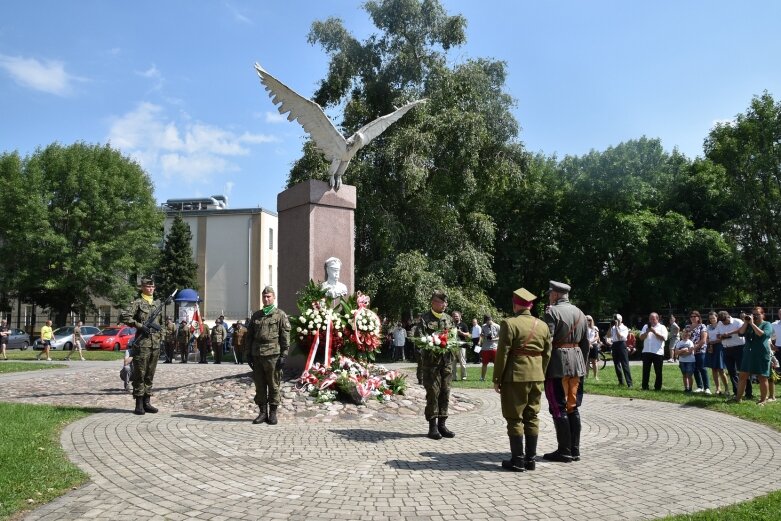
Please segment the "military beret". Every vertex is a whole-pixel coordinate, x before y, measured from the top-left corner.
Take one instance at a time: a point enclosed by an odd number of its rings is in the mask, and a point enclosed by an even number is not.
[[[549,288],[547,292],[555,291],[559,293],[570,293],[571,287],[567,284],[551,280],[549,283]]]
[[[437,298],[441,300],[446,301],[448,300],[447,297],[446,293],[442,290],[437,289],[432,292],[431,299]]]
[[[269,285],[266,285],[262,291],[262,294],[274,294],[275,296],[275,291],[273,286]]]
[[[145,276],[140,278],[140,285],[143,286],[147,285],[149,286],[153,286],[156,284],[151,276]]]
[[[512,293],[523,301],[530,302],[534,301],[537,297],[533,294],[524,288],[519,288]]]

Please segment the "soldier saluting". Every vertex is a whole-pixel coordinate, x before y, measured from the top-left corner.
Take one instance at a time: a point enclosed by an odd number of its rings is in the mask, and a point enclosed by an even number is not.
[[[245,338],[248,360],[253,370],[253,378],[256,390],[254,401],[260,407],[260,413],[253,421],[254,425],[266,422],[271,425],[277,424],[277,410],[280,403],[280,390],[281,370],[284,365],[289,346],[289,334],[291,327],[286,313],[275,306],[275,292],[272,286],[266,286],[262,292],[262,299],[264,307],[254,313],[249,321]]]
[[[132,351],[134,368],[132,376],[133,395],[136,401],[134,413],[140,415],[147,413],[157,413],[158,409],[152,406],[150,402],[153,382],[160,353],[160,348],[162,337],[162,320],[159,313],[152,324],[145,324],[155,309],[161,306],[161,302],[154,299],[155,283],[151,277],[142,277],[140,284],[141,296],[130,303],[129,309],[121,311],[119,322],[123,323],[136,329],[135,341]]]
[[[530,312],[533,302],[537,297],[523,287],[513,292],[512,303],[515,316],[502,321],[500,325],[500,331],[493,376],[494,388],[501,396],[502,415],[506,419],[511,451],[511,460],[502,461],[502,467],[514,471],[534,470],[539,426],[538,414],[540,410],[545,371],[550,362],[552,346],[550,330],[545,322],[532,316]],[[526,449],[524,454],[524,437],[526,444]]]
[[[552,336],[552,352],[551,359],[546,371],[545,392],[556,431],[558,447],[556,451],[542,455],[545,460],[563,462],[578,461],[580,457],[579,446],[581,430],[581,421],[579,411],[583,393],[583,378],[585,374],[585,358],[590,348],[587,333],[587,324],[584,313],[569,301],[570,285],[550,280],[548,293],[550,306],[546,312],[544,319],[548,326]]]

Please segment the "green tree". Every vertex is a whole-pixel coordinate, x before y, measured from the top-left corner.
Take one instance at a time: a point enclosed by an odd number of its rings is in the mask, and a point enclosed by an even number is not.
[[[735,215],[723,223],[720,229],[735,241],[748,268],[747,273],[750,291],[757,302],[777,302],[781,297],[781,280],[777,275],[781,269],[781,227],[778,220],[781,215],[781,102],[776,102],[767,91],[760,96],[754,97],[745,113],[737,115],[733,122],[716,125],[705,141],[705,156],[725,170],[727,182],[724,187],[723,195],[735,211]]]
[[[517,138],[518,126],[512,115],[513,100],[503,91],[507,69],[503,62],[479,59],[448,66],[446,51],[465,42],[465,19],[447,15],[439,2],[432,0],[388,0],[365,3],[365,7],[379,32],[361,42],[352,37],[337,18],[314,23],[309,38],[312,44],[320,44],[330,56],[329,71],[313,98],[324,107],[344,106],[343,132],[350,134],[368,121],[392,111],[394,107],[425,96],[430,102],[412,111],[354,157],[345,181],[357,186],[359,204],[356,213],[356,285],[372,293],[379,308],[420,311],[426,307],[431,286],[411,292],[397,289],[408,284],[396,277],[406,273],[421,286],[438,284],[454,298],[464,294],[464,302],[450,302],[467,310],[467,300],[494,309],[486,292],[496,282],[492,267],[497,227],[488,210],[496,196],[521,178],[524,156]],[[311,177],[325,179],[326,165],[311,145],[306,144],[303,157],[290,172],[289,185]]]
[[[81,143],[65,146],[54,143],[21,160],[16,152],[3,154],[0,158],[1,189],[6,198],[0,208],[0,262],[7,273],[2,282],[20,299],[53,309],[57,323],[64,323],[66,315],[73,310],[82,312],[94,308],[93,297],[105,297],[118,305],[133,296],[136,274],[150,270],[157,264],[158,245],[162,234],[162,216],[153,199],[151,181],[138,164],[108,146]]]
[[[192,234],[189,226],[178,213],[174,218],[165,240],[157,273],[157,288],[160,296],[169,296],[174,290],[188,288],[197,289],[197,264],[193,258],[192,245]]]

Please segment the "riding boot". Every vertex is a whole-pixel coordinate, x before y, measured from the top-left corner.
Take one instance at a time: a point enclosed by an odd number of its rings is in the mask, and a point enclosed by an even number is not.
[[[150,413],[157,413],[158,409],[150,404],[150,395],[146,394],[148,395],[144,395],[142,403],[144,411]]]
[[[135,397],[136,403],[135,407],[134,414],[139,415],[144,415],[145,413],[144,407],[143,404],[143,397]]]
[[[570,453],[571,439],[568,417],[564,414],[559,418],[555,418],[554,421],[558,446],[557,450],[551,453],[547,453],[543,455],[543,459],[550,461],[562,462],[567,463],[572,461],[571,452]]]
[[[511,435],[509,437],[511,452],[511,460],[502,460],[501,464],[504,469],[510,470],[516,472],[522,472],[525,470],[523,454],[523,437],[519,435]]]
[[[255,424],[261,424],[266,422],[268,418],[267,406],[264,404],[260,406],[260,412],[258,416],[254,419],[252,423]]]
[[[443,437],[447,438],[451,438],[455,437],[455,433],[450,430],[446,427],[446,423],[447,417],[439,417],[437,424],[437,430]]]
[[[269,412],[267,422],[270,425],[276,425],[278,422],[277,414],[277,410],[278,406],[273,404],[269,406]]]
[[[437,425],[437,418],[431,418],[429,421],[429,430],[427,436],[432,439],[437,440],[441,439],[442,437]]]
[[[580,410],[576,409],[572,412],[568,413],[568,417],[570,433],[571,438],[570,443],[571,456],[573,461],[580,461],[580,456],[579,447],[581,431],[581,421],[579,411]]]
[[[524,468],[529,471],[535,470],[536,466],[535,460],[538,436],[536,435],[530,435],[526,434],[525,437],[525,441],[526,445],[525,447]]]

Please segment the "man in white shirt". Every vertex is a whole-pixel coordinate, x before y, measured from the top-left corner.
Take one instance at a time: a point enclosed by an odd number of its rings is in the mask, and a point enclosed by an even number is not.
[[[480,344],[480,338],[482,329],[476,318],[472,322],[471,336],[472,338],[472,348],[476,355],[477,359],[477,363],[480,363],[480,357],[478,348]]]
[[[393,361],[403,360],[401,361],[406,361],[404,349],[407,337],[407,333],[401,322],[399,320],[391,333],[392,336],[394,349],[392,355]]]
[[[658,391],[662,389],[662,373],[664,358],[664,351],[665,343],[668,337],[668,330],[659,320],[659,316],[656,312],[649,314],[649,322],[641,330],[640,338],[643,342],[642,363],[643,361],[642,380],[642,390],[649,390],[650,369],[653,364],[655,379],[654,389]]]
[[[741,319],[731,317],[727,311],[720,311],[717,317],[719,321],[717,333],[724,349],[724,357],[726,369],[729,374],[733,389],[733,393],[737,395],[738,381],[738,373],[740,369],[745,343],[745,339],[737,333],[744,323]],[[744,396],[748,399],[753,398],[753,390],[749,379]]]

